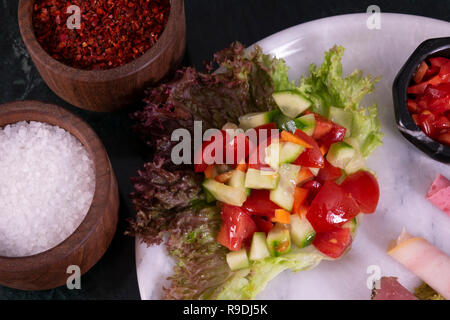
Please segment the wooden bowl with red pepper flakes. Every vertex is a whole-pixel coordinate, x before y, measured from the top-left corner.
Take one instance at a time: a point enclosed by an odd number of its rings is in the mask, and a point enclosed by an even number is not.
[[[59,0],[19,0],[18,18],[21,35],[33,61],[45,82],[61,98],[80,108],[101,112],[115,111],[140,101],[146,87],[156,83],[177,67],[183,58],[185,47],[185,16],[183,0],[153,0],[149,1],[139,0],[99,0],[94,2],[78,0],[68,2]]]
[[[409,141],[432,158],[445,163],[450,163],[450,91],[450,80],[449,76],[450,65],[433,70],[441,60],[449,61],[450,57],[450,37],[426,40],[414,51],[397,75],[393,85],[393,97],[397,126],[401,134]]]

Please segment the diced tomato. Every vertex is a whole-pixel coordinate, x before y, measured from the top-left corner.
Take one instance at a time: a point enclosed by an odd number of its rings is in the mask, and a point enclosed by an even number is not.
[[[261,126],[255,128],[256,138],[251,136],[250,141],[250,155],[248,161],[249,163],[248,168],[260,170],[262,169],[267,170],[272,170],[270,166],[266,164],[265,159],[265,149],[272,143],[272,139],[279,139],[279,131],[274,123],[270,123],[265,125]],[[257,140],[258,144],[256,145],[254,144],[254,140]],[[276,131],[270,131],[274,129]]]
[[[260,216],[252,216],[252,218],[254,221],[257,227],[258,231],[264,232],[267,234],[271,231],[274,225],[273,223],[267,220]]]
[[[341,185],[341,187],[345,193],[352,197],[358,205],[361,212],[368,213],[372,213],[376,210],[378,203],[380,195],[379,185],[377,179],[370,172],[366,171],[359,171],[347,177]]]
[[[430,63],[433,67],[441,68],[443,65],[447,64],[450,60],[446,58],[442,57],[434,57],[429,59]]]
[[[426,89],[424,93],[429,99],[429,101],[433,99],[438,99],[443,98],[450,94],[450,83],[442,83],[434,86],[430,86]]]
[[[306,182],[302,186],[302,188],[309,190],[308,197],[308,202],[311,202],[319,192],[322,185],[321,183],[315,180],[314,180]]]
[[[224,246],[228,248],[230,248],[231,247],[230,242],[229,233],[225,224],[226,223],[222,223],[219,231],[217,237],[217,241]]]
[[[270,200],[270,190],[260,190],[254,189],[251,193],[247,199],[241,207],[254,215],[260,215],[268,217],[270,219],[274,218],[275,210],[280,209],[280,207]]]
[[[308,148],[304,150],[300,156],[293,162],[294,164],[307,167],[320,168],[324,167],[324,158],[319,147],[319,146],[315,140],[306,134],[302,131],[297,129],[294,133],[313,147],[312,148]]]
[[[337,227],[342,225],[356,216],[359,212],[358,206],[356,202],[344,192],[342,188],[334,182],[330,181],[327,181],[320,190],[312,202],[307,213],[307,217],[316,232],[326,232],[331,231]]]
[[[326,160],[325,159],[325,164],[324,168],[320,169],[316,179],[322,183],[323,183],[327,181],[334,181],[341,177],[342,176],[342,172],[340,168],[335,167],[332,165]]]
[[[447,132],[447,133],[440,134],[437,138],[438,141],[442,143],[450,146],[450,133]]]
[[[230,141],[226,142],[224,158],[224,163],[231,165],[236,165],[245,162],[249,155],[250,147],[250,143],[248,137],[243,133],[238,133],[232,140],[230,136],[227,137]]]
[[[275,131],[271,131],[274,130],[279,131],[275,123],[271,123],[263,125],[254,128],[256,134],[257,140],[257,144],[260,144],[262,141],[267,140],[267,145],[270,145],[271,141],[271,140]],[[278,137],[277,133],[275,136]]]
[[[234,165],[245,161],[249,154],[249,141],[245,134],[241,133],[232,138],[225,130],[221,130],[212,136],[208,141],[204,141],[201,147],[196,152],[194,158],[194,172],[204,172],[207,168],[209,164],[217,163],[222,164],[224,163]],[[216,154],[217,148],[221,148],[220,152]],[[211,145],[217,141],[220,145],[219,147],[217,144]],[[216,139],[222,139],[219,141]]]
[[[419,84],[413,85],[408,88],[408,94],[423,94],[428,86],[431,85],[436,85],[441,83],[442,81],[442,79],[438,76],[440,75],[437,75],[427,81],[423,82]]]
[[[421,128],[428,136],[433,137],[435,133],[436,129],[434,126],[435,117],[434,114],[427,110],[423,111],[418,117],[418,124]]]
[[[319,139],[318,140],[318,144],[320,145],[324,145],[328,147],[332,144],[334,143],[343,141],[345,137],[346,133],[346,128],[345,128],[334,123],[333,124],[333,128],[326,134]]]
[[[450,62],[445,63],[447,64],[442,65],[439,74],[439,76],[443,81],[448,82],[450,79]]]
[[[211,157],[213,159],[211,159],[205,155],[205,151],[206,147],[207,147],[219,138],[223,138],[224,131],[219,131],[219,132],[215,134],[211,137],[209,141],[204,141],[201,146],[196,152],[194,158],[194,171],[197,172],[203,172],[207,169],[209,165],[214,163],[216,162],[215,153],[216,152],[212,152]]]
[[[317,233],[314,239],[313,244],[316,248],[318,250],[328,256],[335,259],[340,257],[352,243],[352,239],[350,229],[346,228],[338,228],[327,232],[321,233]]]
[[[312,137],[316,140],[320,139],[321,138],[331,131],[333,127],[333,123],[329,120],[317,114],[315,114],[316,125],[315,130]]]
[[[447,117],[443,116],[440,116],[434,123],[434,125],[438,130],[442,130],[450,128],[450,121]]]
[[[242,247],[243,242],[247,239],[252,237],[257,230],[256,224],[251,217],[249,213],[240,207],[230,205],[226,204],[223,204],[222,209],[222,215],[223,225],[225,225],[226,231],[226,236],[219,232],[218,240],[221,244],[225,245],[227,242],[227,235],[229,241],[227,246],[230,250],[235,251],[239,251]]]
[[[408,100],[407,104],[408,106],[408,110],[411,112],[409,113],[414,113],[418,112],[418,106],[416,101],[409,99]]]

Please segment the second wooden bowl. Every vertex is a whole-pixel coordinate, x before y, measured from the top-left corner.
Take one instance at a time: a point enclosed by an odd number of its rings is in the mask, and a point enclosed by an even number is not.
[[[0,257],[0,284],[17,289],[28,290],[41,290],[54,288],[65,284],[69,275],[67,271],[68,266],[75,265],[80,267],[82,275],[88,271],[102,257],[112,240],[117,227],[119,206],[118,187],[106,150],[96,134],[83,120],[62,108],[58,106],[35,101],[21,101],[0,105],[0,127],[22,121],[38,121],[61,127],[77,138],[86,148],[94,164],[95,178],[95,190],[91,206],[83,221],[73,234],[54,248],[32,256],[24,257]]]
[[[21,35],[30,55],[40,74],[49,87],[60,97],[75,106],[85,109],[104,112],[117,110],[140,100],[146,87],[159,81],[179,64],[183,58],[185,47],[185,21],[184,0],[171,0],[171,10],[167,24],[158,41],[143,55],[137,59],[120,67],[108,70],[92,71],[76,69],[68,66],[51,57],[41,46],[35,36],[32,20],[34,0],[19,0],[18,18]]]

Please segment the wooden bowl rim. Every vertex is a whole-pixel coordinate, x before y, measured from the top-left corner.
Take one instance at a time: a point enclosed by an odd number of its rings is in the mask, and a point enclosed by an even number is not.
[[[94,195],[89,210],[79,226],[68,238],[54,247],[43,252],[34,255],[21,257],[8,257],[0,256],[0,270],[19,272],[31,271],[53,265],[71,254],[86,242],[99,224],[104,214],[104,209],[107,205],[109,193],[112,183],[111,170],[112,170],[106,150],[102,142],[92,128],[80,118],[69,111],[59,106],[38,101],[29,100],[27,101],[21,101],[11,102],[0,105],[0,127],[22,121],[38,121],[61,127],[76,137],[83,145],[87,150],[94,164],[95,180],[95,184]],[[7,114],[13,114],[21,119],[17,121],[2,124],[1,119]],[[63,122],[63,124],[57,124],[58,120]],[[95,154],[92,150],[96,150]]]
[[[170,34],[169,29],[175,29],[179,14],[183,11],[184,0],[170,0],[171,7],[167,23],[160,37],[156,43],[140,57],[122,66],[111,69],[103,70],[88,70],[78,69],[67,65],[51,57],[41,46],[35,37],[34,28],[32,24],[32,11],[34,0],[19,0],[18,13],[18,22],[21,35],[24,42],[30,54],[42,64],[48,66],[56,74],[65,74],[75,80],[87,82],[105,82],[117,80],[134,74],[151,64],[162,54],[165,52],[170,42]]]

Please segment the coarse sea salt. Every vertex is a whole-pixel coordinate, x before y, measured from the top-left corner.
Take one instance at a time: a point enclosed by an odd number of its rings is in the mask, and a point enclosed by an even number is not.
[[[0,128],[0,256],[15,257],[28,256],[40,253],[56,246],[70,236],[79,226],[89,210],[93,198],[95,186],[95,177],[93,163],[87,151],[78,139],[60,127],[38,122],[20,122]]]

